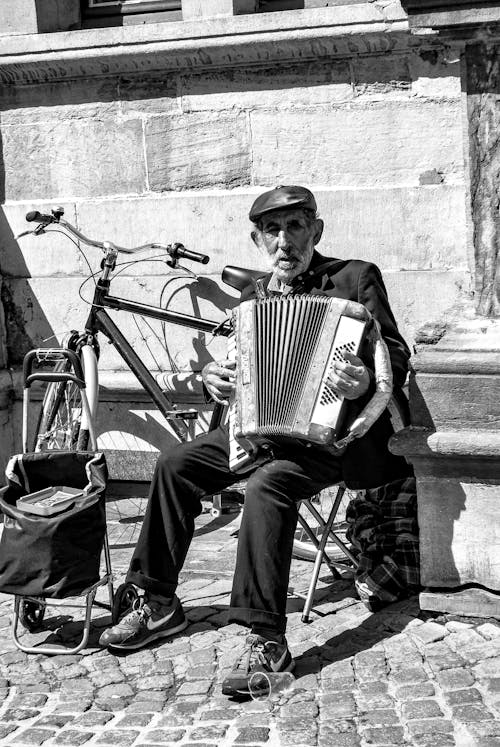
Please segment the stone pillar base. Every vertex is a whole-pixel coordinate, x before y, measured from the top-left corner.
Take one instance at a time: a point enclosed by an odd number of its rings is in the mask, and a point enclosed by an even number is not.
[[[436,592],[431,590],[422,592],[419,597],[419,601],[421,609],[432,611],[443,612],[451,614],[458,614],[463,616],[500,618],[500,594],[495,594],[479,588],[472,588],[461,590]]]
[[[425,590],[420,599],[422,609],[485,617],[500,617],[500,320],[470,319],[451,327],[437,344],[421,346],[415,360],[410,385],[411,426],[395,435],[391,441],[391,450],[406,457],[414,466],[417,482],[421,582]]]

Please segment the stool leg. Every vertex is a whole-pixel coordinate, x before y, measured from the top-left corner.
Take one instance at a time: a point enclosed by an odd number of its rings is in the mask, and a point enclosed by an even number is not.
[[[211,515],[215,518],[219,518],[222,514],[222,495],[219,493],[212,496],[212,502]]]
[[[305,623],[309,623],[310,619],[309,615],[312,607],[314,595],[324,554],[325,547],[329,537],[332,526],[334,522],[340,501],[343,494],[343,489],[339,488],[342,493],[338,501],[336,500],[324,528],[318,547],[315,559],[313,571],[301,619]]]

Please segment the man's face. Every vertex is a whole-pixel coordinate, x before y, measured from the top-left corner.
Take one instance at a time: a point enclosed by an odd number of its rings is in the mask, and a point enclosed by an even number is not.
[[[281,282],[288,285],[298,275],[304,272],[309,266],[314,250],[315,244],[319,238],[318,225],[319,221],[312,219],[301,209],[275,210],[261,217],[261,230],[256,243],[264,248],[268,256],[271,268]]]

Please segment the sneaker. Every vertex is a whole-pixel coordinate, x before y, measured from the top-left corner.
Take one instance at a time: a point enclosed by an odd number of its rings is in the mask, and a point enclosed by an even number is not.
[[[99,645],[124,650],[134,650],[144,647],[156,639],[171,636],[185,629],[188,624],[179,600],[176,596],[172,605],[165,606],[145,595],[134,601],[132,609],[114,626],[104,631],[99,640]]]
[[[234,696],[250,693],[248,685],[252,674],[259,671],[272,672],[288,672],[294,670],[295,662],[290,653],[286,641],[281,644],[263,637],[256,634],[247,635],[245,649],[226,678],[222,681],[222,694]]]

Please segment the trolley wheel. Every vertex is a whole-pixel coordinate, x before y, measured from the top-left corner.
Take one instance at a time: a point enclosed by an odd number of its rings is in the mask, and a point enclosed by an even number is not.
[[[112,625],[116,624],[121,618],[125,614],[132,609],[134,603],[139,597],[137,589],[132,583],[124,583],[119,586],[114,594],[114,600],[112,610]]]
[[[19,620],[23,627],[30,632],[33,632],[39,628],[43,621],[46,607],[44,603],[39,603],[32,600],[21,599],[19,610]]]

